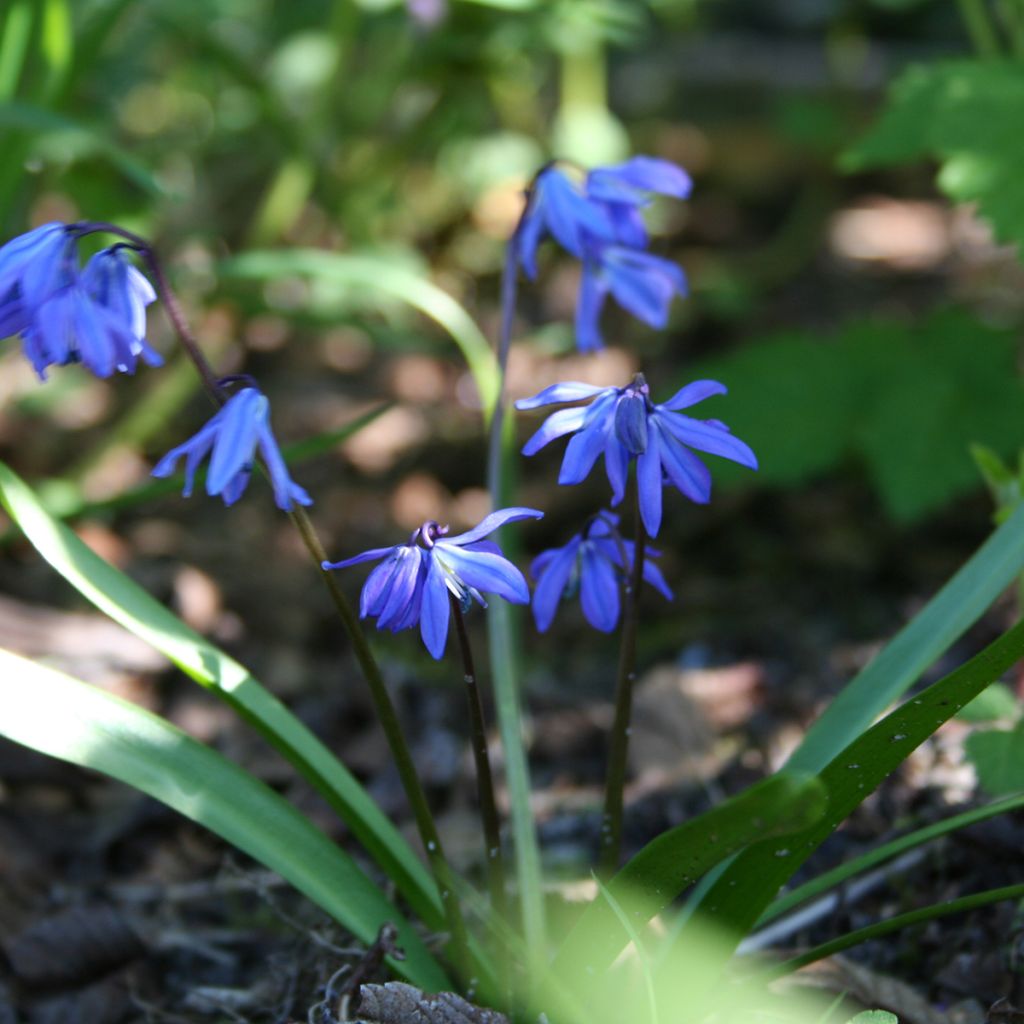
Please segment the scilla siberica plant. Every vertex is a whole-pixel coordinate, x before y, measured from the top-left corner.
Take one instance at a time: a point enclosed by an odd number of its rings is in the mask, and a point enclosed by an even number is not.
[[[235,663],[187,628],[55,522],[18,477],[0,465],[0,496],[25,535],[84,595],[154,644],[256,726],[329,801],[426,927],[444,937],[443,961],[354,863],[284,801],[166,724],[51,671],[0,652],[0,678],[29,683],[0,720],[0,731],[26,744],[124,777],[205,823],[285,875],[367,942],[385,923],[396,926],[405,959],[391,958],[393,968],[424,989],[461,985],[467,994],[525,1020],[542,1013],[554,1024],[632,1020],[745,1020],[747,1004],[762,1009],[750,982],[738,988],[719,985],[740,936],[798,901],[801,889],[778,901],[775,895],[800,863],[915,746],[1024,652],[1024,626],[1017,625],[978,657],[872,727],[872,721],[973,619],[959,610],[968,600],[975,617],[1021,567],[1013,532],[1024,529],[1024,510],[1016,514],[880,660],[850,684],[849,698],[824,715],[785,771],[658,837],[621,866],[623,802],[641,584],[645,581],[670,601],[673,594],[646,542],[660,531],[666,485],[698,505],[710,501],[711,474],[701,455],[719,456],[756,470],[755,452],[718,419],[697,419],[685,411],[726,391],[718,381],[696,380],[657,404],[642,373],[623,387],[561,382],[515,404],[522,412],[557,404],[523,448],[527,455],[568,436],[558,482],[578,485],[603,457],[614,506],[631,494],[632,539],[623,536],[617,514],[598,510],[567,542],[534,558],[533,617],[540,632],[550,630],[561,602],[578,594],[587,625],[603,632],[622,629],[598,864],[599,892],[570,931],[551,941],[545,919],[518,708],[511,634],[504,606],[530,602],[527,580],[494,539],[499,528],[541,518],[543,512],[498,500],[504,489],[503,387],[491,421],[487,472],[495,509],[476,526],[455,536],[441,522],[427,521],[405,542],[329,561],[306,509],[313,499],[292,477],[271,430],[268,398],[252,378],[217,376],[189,331],[157,256],[143,239],[112,224],[45,224],[0,247],[0,333],[20,336],[24,353],[42,380],[52,368],[78,362],[101,378],[162,362],[146,340],[146,309],[159,297],[216,410],[207,423],[156,463],[154,476],[169,477],[184,458],[184,494],[190,495],[208,457],[205,491],[231,505],[242,497],[258,464],[269,479],[276,505],[289,515],[320,573],[370,690],[406,792],[431,874],[338,759]],[[497,365],[504,376],[520,269],[536,279],[538,245],[549,235],[582,264],[576,340],[585,352],[600,346],[599,315],[607,294],[648,325],[665,327],[672,298],[685,294],[685,277],[671,261],[651,253],[642,214],[653,193],[684,200],[691,186],[684,171],[660,159],[636,157],[622,164],[587,172],[554,162],[531,182],[505,265]],[[454,625],[468,703],[490,900],[486,903],[451,868],[387,688],[359,616],[394,634],[417,627],[429,655],[441,659]],[[490,594],[491,659],[512,819],[512,844],[503,836],[478,678],[464,617]],[[630,943],[642,954],[656,940],[658,954],[643,961],[647,1007],[639,1012],[636,979],[611,965]],[[640,930],[705,875],[687,910],[656,938]],[[377,561],[362,585],[358,618],[333,571]],[[78,241],[101,231],[119,239],[80,266]],[[504,850],[510,844],[516,853],[518,914],[511,905]],[[35,693],[50,703],[44,729],[20,708]],[[837,948],[834,942],[772,970],[781,973]],[[483,921],[479,934],[467,924],[466,907]],[[1024,893],[982,893],[973,904]],[[876,933],[870,930],[835,940],[848,945]],[[710,944],[701,921],[723,929]],[[200,801],[190,799],[198,777],[205,785]],[[376,957],[395,951],[381,939]],[[841,868],[838,882],[859,868]]]

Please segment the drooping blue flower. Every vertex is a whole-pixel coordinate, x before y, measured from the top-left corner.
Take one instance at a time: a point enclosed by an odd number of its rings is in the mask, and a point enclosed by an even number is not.
[[[74,265],[74,241],[67,225],[52,221],[13,239],[0,247],[0,338],[21,333],[32,323],[31,313],[70,280]]]
[[[100,251],[89,259],[81,276],[82,285],[93,299],[114,314],[120,323],[129,325],[135,340],[132,346],[132,355],[141,357],[149,366],[161,366],[164,359],[146,342],[146,307],[156,300],[157,295],[149,280],[126,258],[127,248],[121,245],[116,245]],[[118,369],[125,373],[133,370],[119,365]]]
[[[240,498],[250,479],[257,449],[270,477],[276,503],[281,510],[290,511],[294,504],[310,505],[313,501],[303,488],[292,481],[269,423],[269,401],[256,387],[245,387],[232,396],[224,405],[192,438],[168,452],[152,470],[153,477],[167,477],[173,473],[180,458],[185,457],[185,482],[183,496],[191,497],[195,474],[202,460],[211,455],[206,481],[207,495],[220,495],[228,507]]]
[[[591,398],[591,405],[559,410],[548,417],[522,450],[530,456],[558,437],[572,434],[560,469],[559,484],[578,484],[585,479],[602,453],[615,506],[624,496],[630,461],[636,459],[641,517],[648,535],[656,537],[662,519],[662,487],[666,481],[696,503],[708,503],[712,486],[710,470],[690,449],[717,455],[756,470],[758,460],[748,445],[732,435],[728,427],[718,419],[699,420],[680,412],[712,396],[728,392],[720,382],[702,379],[685,386],[667,401],[657,405],[651,402],[648,386],[642,374],[637,374],[632,383],[624,388],[601,388],[576,382],[556,384],[530,398],[516,402],[516,409],[524,410]]]
[[[683,270],[671,261],[640,250],[618,245],[589,244],[587,248],[576,310],[576,335],[579,348],[583,351],[593,351],[604,347],[599,325],[599,319],[607,294],[611,293],[619,305],[650,326],[660,330],[667,325],[670,304],[676,295],[687,295],[687,283]]]
[[[45,380],[47,367],[79,362],[101,378],[117,372],[134,373],[139,356],[152,365],[161,364],[160,356],[145,342],[145,308],[156,296],[145,277],[127,262],[118,246],[93,256],[83,273],[77,261],[78,226],[51,222],[10,241],[0,249],[0,338],[20,333],[24,351],[40,378]]]
[[[516,257],[530,278],[535,279],[537,275],[536,252],[538,245],[547,234],[551,234],[566,250],[579,259],[583,258],[586,245],[595,240],[616,241],[615,227],[603,204],[589,199],[580,185],[570,179],[560,168],[553,164],[545,168],[537,175],[529,195],[528,205],[517,233],[515,244]]]
[[[619,516],[607,511],[603,511],[590,519],[582,531],[563,546],[544,551],[531,564],[531,575],[537,580],[532,605],[536,624],[539,632],[545,632],[550,626],[560,600],[579,594],[584,616],[593,627],[604,632],[612,632],[619,621],[621,583],[633,571],[635,543],[622,538],[618,530]],[[671,601],[673,595],[657,565],[651,560],[661,553],[648,547],[644,558],[643,579]]]
[[[454,537],[448,537],[448,528],[433,521],[426,522],[412,534],[408,543],[386,548],[371,549],[346,560],[322,563],[325,570],[340,569],[366,561],[383,560],[369,575],[361,593],[360,616],[377,618],[377,628],[396,632],[419,624],[424,645],[435,659],[441,659],[445,649],[450,617],[450,594],[459,601],[464,611],[475,601],[487,607],[481,592],[492,593],[513,603],[523,604],[529,602],[529,591],[522,573],[504,557],[496,544],[483,539],[505,524],[517,520],[542,518],[543,513],[532,508],[513,507],[490,513],[477,527]]]

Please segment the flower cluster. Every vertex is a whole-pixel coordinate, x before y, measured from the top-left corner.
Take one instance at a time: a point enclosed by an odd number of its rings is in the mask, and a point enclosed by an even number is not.
[[[283,510],[290,511],[294,504],[310,505],[313,501],[304,489],[292,481],[269,423],[269,401],[257,388],[249,386],[239,390],[192,438],[168,452],[152,470],[152,475],[160,478],[170,476],[181,458],[185,457],[185,497],[191,496],[196,472],[203,459],[210,455],[210,464],[206,479],[206,490],[209,496],[219,495],[228,507],[240,498],[250,479],[257,449],[271,481],[276,504]]]
[[[408,543],[387,548],[371,549],[346,560],[323,563],[323,570],[340,569],[366,561],[383,560],[369,575],[361,593],[360,615],[377,619],[377,628],[396,632],[419,624],[424,644],[435,659],[441,658],[445,650],[450,618],[450,595],[456,599],[465,612],[474,601],[487,607],[481,592],[492,593],[513,603],[528,603],[529,591],[522,573],[504,557],[496,544],[483,539],[508,522],[543,518],[543,513],[535,509],[516,507],[493,512],[474,528],[454,537],[448,537],[448,528],[430,520],[413,532]]]
[[[40,378],[45,380],[47,367],[79,362],[99,377],[108,377],[115,372],[134,373],[139,358],[150,365],[160,365],[163,359],[145,342],[145,307],[157,298],[149,281],[129,262],[125,245],[115,245],[93,255],[82,269],[77,254],[79,227],[55,222],[38,227],[0,247],[0,338],[20,334],[24,351]]]
[[[536,582],[532,608],[538,631],[545,632],[551,626],[559,602],[565,597],[579,595],[584,616],[593,628],[610,633],[619,621],[621,583],[631,575],[634,565],[635,543],[622,538],[618,530],[619,516],[604,510],[590,519],[581,531],[564,546],[546,550],[533,561],[530,571]],[[673,595],[657,565],[651,559],[661,553],[648,548],[645,553],[642,578],[670,601]]]
[[[515,257],[532,280],[537,274],[536,251],[541,240],[549,233],[583,264],[580,293],[576,311],[576,336],[580,350],[589,351],[603,347],[598,320],[609,292],[622,307],[652,327],[662,328],[667,324],[669,306],[675,295],[686,295],[686,275],[676,264],[647,252],[648,237],[641,212],[654,192],[682,199],[688,197],[692,183],[683,169],[658,158],[637,156],[619,165],[591,170],[579,184],[556,165],[550,165],[537,176],[515,242]]]
[[[711,476],[707,467],[690,449],[720,456],[756,470],[758,460],[748,445],[731,434],[725,423],[715,419],[702,420],[683,415],[680,411],[727,390],[720,382],[707,380],[690,383],[662,404],[653,404],[644,375],[639,374],[624,388],[593,386],[577,382],[565,382],[548,387],[533,397],[516,402],[516,409],[526,410],[544,406],[591,399],[590,406],[578,406],[551,413],[523,448],[523,454],[532,455],[555,439],[572,433],[560,470],[559,484],[577,484],[584,480],[602,454],[615,505],[623,499],[630,462],[636,460],[640,510],[645,529],[651,537],[657,536],[662,517],[662,487],[666,480],[694,502],[705,503],[710,500]]]

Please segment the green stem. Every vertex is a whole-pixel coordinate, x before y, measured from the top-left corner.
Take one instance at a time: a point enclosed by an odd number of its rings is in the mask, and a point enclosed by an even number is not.
[[[611,734],[605,800],[602,822],[598,874],[603,877],[610,877],[618,867],[621,849],[624,795],[633,693],[636,676],[636,658],[639,600],[645,555],[646,534],[640,513],[638,484],[633,484],[633,508],[635,528],[635,542],[632,565],[624,561],[630,570],[626,580],[622,632],[618,668],[614,719]]]
[[[495,712],[504,754],[506,779],[509,792],[511,827],[513,838],[524,936],[535,966],[539,970],[546,960],[547,944],[538,840],[531,805],[531,785],[523,735],[523,717],[510,605],[499,601],[492,605],[488,613],[489,655],[495,700]],[[503,507],[506,489],[505,456],[514,435],[506,427],[506,375],[517,301],[518,239],[523,220],[522,216],[507,246],[501,285],[501,323],[497,349],[499,372],[498,394],[489,430],[487,472],[487,482],[493,509]],[[531,185],[523,215],[528,208]]]
[[[344,627],[350,638],[394,758],[437,884],[449,934],[453,963],[463,977],[471,976],[473,963],[466,927],[455,892],[453,875],[444,853],[433,817],[381,673],[354,610],[329,571],[321,567],[328,557],[304,508],[296,506],[288,513],[322,577]],[[91,222],[80,226],[79,233],[107,232],[123,238],[139,251],[153,275],[160,298],[185,351],[198,370],[205,389],[215,404],[223,405],[224,397],[216,375],[193,335],[156,254],[144,239],[112,224]]]
[[[960,14],[973,46],[978,55],[985,57],[994,57],[1000,54],[1000,44],[986,7],[985,0],[958,0]]]
[[[496,803],[483,708],[470,644],[461,607],[457,598],[450,594],[451,608],[462,659],[470,721],[471,737],[477,778],[478,798],[485,842],[485,859],[492,909],[503,920],[507,915],[506,881],[501,843],[500,824]]]

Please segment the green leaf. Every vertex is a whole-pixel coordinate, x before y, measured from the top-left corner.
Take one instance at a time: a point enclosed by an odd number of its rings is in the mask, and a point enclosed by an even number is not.
[[[614,900],[628,903],[635,924],[643,924],[668,907],[683,890],[694,883],[718,862],[753,842],[805,830],[825,814],[827,799],[825,786],[811,775],[780,774],[757,784],[702,815],[658,836],[640,851],[608,882],[607,891]],[[597,973],[604,969],[628,943],[630,936],[620,925],[615,907],[600,895],[583,913],[560,950],[553,964],[554,977],[564,979],[567,971],[578,971],[582,963]]]
[[[962,722],[977,723],[1016,719],[1021,708],[1018,699],[1010,687],[1001,683],[995,683],[966,705],[957,716]]]
[[[362,941],[370,943],[383,923],[392,922],[399,930],[399,943],[407,957],[391,966],[415,984],[434,991],[448,987],[446,976],[417,934],[354,861],[278,794],[214,751],[157,716],[69,676],[0,650],[1,735],[32,749],[101,772],[141,790],[212,831],[286,879]]]
[[[983,613],[1024,568],[1024,506],[995,530],[973,556],[920,611],[842,691],[810,729],[786,765],[791,770],[818,771],[828,763],[834,751],[851,743],[891,702],[899,698]]]
[[[447,293],[425,277],[390,260],[373,256],[342,254],[309,249],[282,251],[253,251],[227,261],[220,268],[223,274],[240,278],[273,279],[295,275],[308,276],[351,289],[363,304],[382,296],[396,298],[412,306],[443,327],[457,344],[474,378],[484,410],[489,418],[496,402],[499,387],[497,363],[489,343],[465,308]]]
[[[990,795],[997,796],[1024,791],[1024,723],[1011,730],[988,730],[975,732],[966,739],[965,753],[976,769],[980,786]]]
[[[781,887],[803,862],[905,758],[968,702],[1024,656],[1024,622],[1019,623],[960,668],[923,691],[865,732],[829,762],[819,775],[829,794],[828,813],[822,821],[781,841],[762,841],[743,851],[714,882],[702,901],[703,916],[738,938],[748,932]],[[685,950],[692,922],[686,923],[676,936],[676,946]],[[694,978],[693,983],[698,987],[708,980]]]
[[[884,844],[874,847],[866,853],[845,862],[833,869],[787,892],[772,902],[756,925],[761,927],[783,915],[794,908],[815,898],[860,874],[897,857],[905,852],[960,829],[1001,814],[1024,808],[1024,796],[1018,795],[1011,798],[1004,798],[914,831]]]
[[[269,741],[328,801],[429,927],[443,927],[439,900],[432,880],[403,837],[354,778],[324,745],[243,667],[190,628],[125,575],[94,553],[69,529],[47,513],[29,487],[0,462],[0,501],[27,539],[54,569],[101,611],[164,654],[187,675],[228,704]]]
[[[979,442],[1005,458],[1016,455],[1024,432],[1024,394],[1016,368],[1016,340],[1011,331],[989,328],[961,311],[945,310],[918,324],[893,321],[853,322],[841,328],[833,339],[801,333],[775,336],[744,347],[728,357],[695,366],[692,376],[720,380],[730,388],[730,397],[708,402],[758,454],[760,467],[756,477],[725,462],[714,465],[715,480],[748,486],[801,483],[853,460],[863,465],[890,515],[900,522],[911,522],[978,488],[977,470],[968,449]],[[907,429],[907,409],[913,401],[914,427]]]
[[[912,66],[894,82],[882,115],[864,138],[843,156],[843,168],[856,171],[928,158],[939,161],[938,186],[955,202],[975,202],[1000,240],[1019,244],[1024,238],[1024,186],[1019,171],[1024,158],[1024,137],[1019,129],[1019,113],[1024,103],[1024,64],[1018,61],[957,59]]]
[[[88,126],[65,116],[28,103],[10,102],[0,104],[0,129],[15,129],[33,138],[44,159],[63,163],[95,156],[103,157],[126,179],[151,196],[165,199],[167,193],[150,171],[129,152],[112,141],[99,129]]]
[[[897,1016],[886,1011],[876,1010],[860,1012],[846,1024],[899,1024]]]

